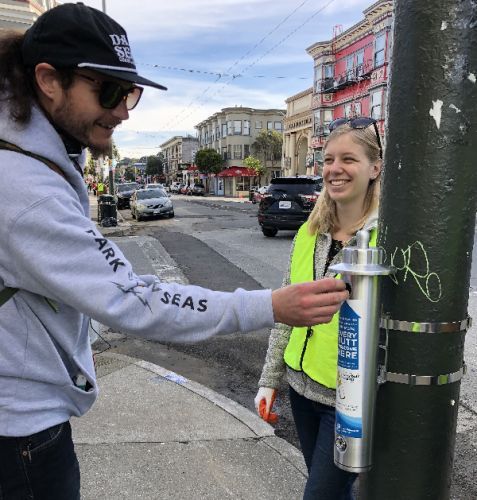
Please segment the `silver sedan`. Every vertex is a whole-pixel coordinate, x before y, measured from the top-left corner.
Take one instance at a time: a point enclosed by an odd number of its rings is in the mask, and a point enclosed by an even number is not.
[[[130,205],[132,217],[139,221],[147,217],[166,216],[170,218],[174,217],[174,210],[172,202],[169,196],[163,189],[158,188],[154,189],[138,190],[131,196]]]

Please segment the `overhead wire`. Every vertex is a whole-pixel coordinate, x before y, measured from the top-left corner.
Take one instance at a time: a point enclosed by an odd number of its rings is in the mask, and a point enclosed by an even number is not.
[[[294,14],[310,0],[304,0],[289,14],[283,19],[264,36],[250,49],[230,66],[230,67],[223,72],[227,74],[248,55],[257,48],[272,34],[289,19]],[[215,81],[206,88],[198,97],[194,99],[177,115],[170,120],[165,126],[166,128],[175,124],[180,123],[190,116],[196,109],[192,109],[195,102],[200,102],[200,100],[222,77],[222,75],[217,77]],[[242,75],[244,71],[236,75],[233,75],[230,80],[223,85],[220,90],[233,81],[238,77]],[[180,120],[179,119],[183,113],[189,111],[187,115]],[[204,105],[208,101],[204,101],[199,107]],[[211,97],[215,96],[218,92],[215,92]],[[330,3],[336,0],[330,0]],[[321,12],[322,9],[317,12]],[[317,14],[316,12],[313,16]],[[306,22],[302,24],[303,26]]]

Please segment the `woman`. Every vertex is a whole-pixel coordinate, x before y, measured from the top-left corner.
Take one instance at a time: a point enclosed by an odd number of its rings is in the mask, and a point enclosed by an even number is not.
[[[290,402],[301,446],[309,474],[304,493],[304,500],[347,500],[352,498],[351,490],[356,475],[342,470],[334,465],[334,453],[335,395],[337,359],[338,313],[330,323],[309,328],[292,328],[281,324],[272,330],[255,404],[261,417],[271,422],[277,417],[271,412],[276,390],[285,372],[290,388]],[[284,284],[303,281],[307,278],[316,279],[336,276],[328,269],[331,264],[341,262],[343,246],[355,244],[355,233],[363,227],[371,232],[371,242],[375,241],[382,155],[380,139],[375,121],[370,118],[362,117],[350,120],[338,119],[330,124],[330,134],[324,146],[324,165],[323,169],[324,187],[317,203],[308,220],[299,230],[293,243],[289,268],[284,280]]]

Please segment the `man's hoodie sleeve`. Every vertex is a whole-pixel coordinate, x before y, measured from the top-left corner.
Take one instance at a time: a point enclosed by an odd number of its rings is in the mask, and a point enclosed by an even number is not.
[[[161,282],[157,277],[137,276],[118,247],[102,235],[91,221],[82,215],[80,205],[72,198],[46,197],[18,215],[9,228],[8,249],[11,259],[9,270],[4,278],[5,284],[49,298],[61,309],[71,307],[119,331],[158,340],[183,341],[196,341],[220,333],[244,332],[272,326],[274,322],[270,290],[247,291],[239,289],[232,293],[213,291],[196,286]]]

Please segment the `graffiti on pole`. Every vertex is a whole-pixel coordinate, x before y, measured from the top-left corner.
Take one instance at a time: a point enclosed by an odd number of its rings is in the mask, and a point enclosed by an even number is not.
[[[397,246],[391,254],[390,263],[395,269],[396,273],[390,276],[394,283],[398,285],[400,278],[404,284],[409,279],[413,279],[424,296],[431,302],[435,303],[440,301],[442,297],[442,287],[439,275],[435,272],[431,272],[427,252],[421,241],[416,241],[404,249]]]

